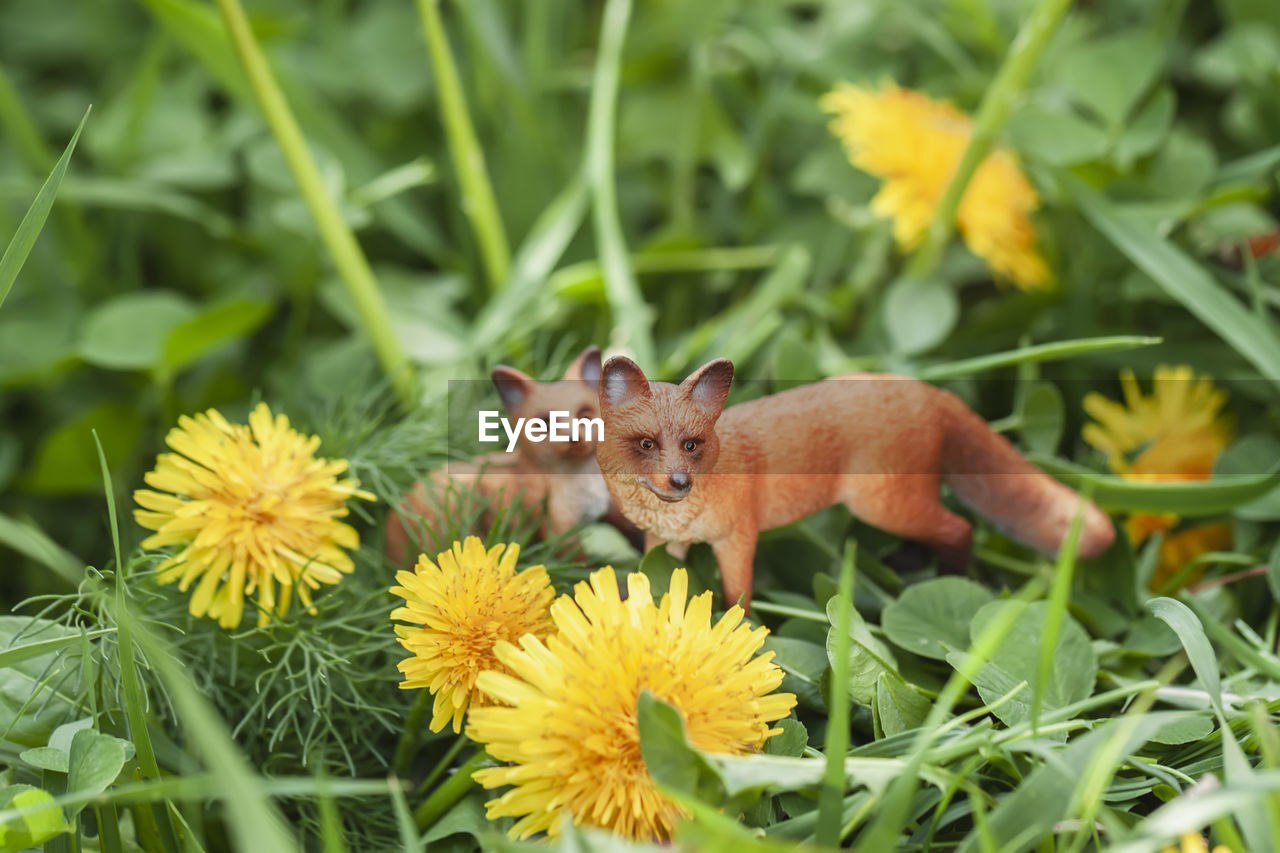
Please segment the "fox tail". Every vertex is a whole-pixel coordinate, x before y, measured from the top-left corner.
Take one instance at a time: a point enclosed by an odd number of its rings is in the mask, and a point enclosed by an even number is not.
[[[1092,559],[1107,550],[1114,541],[1115,531],[1110,518],[1094,504],[1034,466],[1003,436],[993,431],[983,419],[954,397],[948,397],[952,400],[942,449],[943,479],[965,504],[989,520],[1003,533],[1048,555],[1055,555],[1063,543],[1073,519],[1083,503],[1084,518],[1078,545],[1078,555]]]

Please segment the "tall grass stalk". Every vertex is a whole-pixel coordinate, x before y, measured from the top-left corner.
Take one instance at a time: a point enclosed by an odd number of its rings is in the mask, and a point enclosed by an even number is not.
[[[475,234],[490,288],[495,291],[504,287],[510,273],[511,255],[495,194],[486,169],[484,152],[477,139],[458,72],[439,12],[439,0],[417,0],[417,6],[434,74],[443,125],[458,179],[463,211]]]
[[[327,189],[294,116],[251,30],[240,0],[218,0],[218,6],[241,63],[266,119],[293,174],[322,239],[357,309],[360,319],[381,364],[402,402],[411,406],[414,401],[414,383],[406,353],[397,335],[381,291],[366,256]]]
[[[1056,646],[1066,620],[1080,537],[1090,495],[1085,489],[1061,547],[1055,569],[1043,625],[1037,680],[1034,684],[1030,714],[1033,733],[1038,732],[1045,695],[1051,678],[1056,657]]]
[[[839,579],[834,623],[831,627],[832,642],[830,708],[825,744],[826,765],[822,788],[819,795],[818,814],[815,839],[818,844],[827,847],[838,847],[846,782],[844,762],[850,740],[849,725],[850,710],[848,697],[850,628],[852,618],[855,554],[855,540],[850,540],[846,546]]]
[[[177,660],[171,657],[163,642],[132,614],[128,604],[119,538],[118,517],[105,455],[95,430],[94,437],[103,477],[117,571],[114,601],[104,597],[103,603],[108,606],[118,627],[122,689],[125,695],[130,731],[144,775],[159,780],[160,773],[146,724],[144,700],[136,676],[135,647],[142,652],[166,687],[177,715],[183,719],[185,734],[206,763],[219,794],[227,806],[228,823],[239,848],[284,851],[298,849],[289,834],[281,815],[268,801],[256,775],[236,745],[226,725]],[[168,812],[154,809],[167,852],[179,849]]]
[[[586,172],[593,203],[593,218],[605,288],[612,315],[616,345],[628,349],[645,370],[654,368],[654,346],[652,336],[654,311],[644,300],[637,283],[625,242],[616,193],[614,168],[615,116],[623,48],[632,0],[607,0],[602,18],[601,33],[588,119]]]
[[[1007,120],[1015,99],[1020,95],[1053,33],[1072,4],[1071,0],[1039,0],[1012,44],[1004,61],[985,93],[976,115],[970,139],[935,210],[922,242],[908,266],[908,275],[926,279],[933,274],[953,233],[957,211],[969,182],[994,145]]]

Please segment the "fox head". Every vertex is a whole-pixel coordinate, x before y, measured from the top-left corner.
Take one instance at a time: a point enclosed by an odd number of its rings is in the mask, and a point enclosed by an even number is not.
[[[733,375],[733,363],[721,357],[702,366],[677,386],[669,383],[650,383],[635,362],[621,356],[610,359],[604,366],[599,388],[601,414],[604,421],[604,439],[596,454],[605,477],[637,481],[664,502],[678,502],[690,494],[699,476],[713,469],[721,447],[714,427],[725,405]]]
[[[551,411],[567,411],[570,418],[600,418],[597,388],[601,374],[601,350],[595,346],[588,346],[572,363],[561,381],[538,382],[515,368],[500,365],[493,370],[492,379],[510,419],[523,418],[547,422]],[[519,451],[531,462],[547,470],[571,467],[591,457],[597,447],[591,430],[581,430],[579,440],[563,442],[541,442],[519,441]]]

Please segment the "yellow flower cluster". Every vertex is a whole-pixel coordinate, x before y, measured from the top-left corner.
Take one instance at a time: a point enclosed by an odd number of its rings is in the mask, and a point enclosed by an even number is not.
[[[1190,366],[1161,366],[1156,369],[1151,395],[1144,394],[1131,370],[1122,371],[1120,378],[1124,402],[1118,403],[1094,392],[1086,396],[1082,405],[1096,422],[1086,425],[1081,433],[1086,441],[1107,454],[1109,468],[1127,479],[1150,482],[1200,480],[1210,478],[1215,461],[1232,439],[1232,422],[1222,411],[1228,397],[1206,377],[1198,377]],[[1179,522],[1178,515],[1134,513],[1125,521],[1130,540],[1137,546],[1157,531],[1168,533],[1161,547],[1160,560],[1150,583],[1157,590],[1199,555],[1230,546],[1232,539],[1230,524],[1205,524],[1170,533]],[[1187,578],[1192,583],[1199,574]]]
[[[916,246],[923,236],[972,135],[972,121],[949,104],[894,85],[876,89],[842,83],[820,100],[821,109],[834,115],[829,128],[842,141],[852,165],[885,181],[870,205],[873,213],[892,219],[895,239],[904,250]],[[1036,233],[1030,217],[1040,200],[1009,151],[997,148],[982,161],[966,188],[956,213],[956,227],[973,253],[984,259],[998,277],[1005,278],[1024,290],[1048,286],[1051,274],[1036,245]]]
[[[475,690],[477,677],[484,670],[506,671],[493,652],[499,641],[518,642],[524,634],[543,638],[551,631],[550,606],[555,595],[543,566],[537,566],[516,574],[519,545],[497,545],[486,551],[478,538],[469,536],[464,543],[455,543],[452,550],[438,554],[438,566],[422,554],[413,572],[399,571],[392,593],[405,599],[405,605],[393,611],[390,618],[411,624],[394,626],[402,646],[413,654],[398,665],[405,676],[401,688],[428,688],[435,696],[430,730],[439,731],[450,721],[455,732],[461,731],[462,720],[470,704],[485,704],[486,696]]]
[[[183,592],[195,583],[189,606],[192,616],[216,618],[224,628],[236,628],[242,620],[245,597],[258,592],[259,625],[266,624],[273,612],[284,617],[294,593],[311,609],[311,592],[323,584],[335,584],[354,567],[346,550],[358,547],[358,532],[338,520],[348,515],[348,498],[375,499],[352,479],[337,479],[348,467],[348,461],[317,459],[319,437],[305,437],[291,428],[285,415],[273,416],[264,402],[250,414],[248,426],[231,424],[216,410],[179,419],[179,426],[168,433],[165,443],[175,452],[158,455],[156,467],[143,478],[151,488],[134,492],[136,522],[156,532],[142,542],[143,548],[182,546],[158,566],[157,580],[164,584],[176,581]]]
[[[689,598],[686,571],[678,568],[672,575],[670,592],[655,604],[645,575],[629,574],[624,601],[613,568],[605,567],[552,604],[552,591],[541,565],[515,574],[517,545],[485,548],[472,536],[433,562],[422,558],[413,573],[401,572],[393,592],[407,601],[392,617],[411,624],[395,626],[402,645],[415,654],[401,664],[406,687],[425,686],[436,695],[432,726],[436,731],[451,719],[456,730],[469,707],[466,734],[507,765],[475,771],[474,778],[487,788],[511,787],[486,805],[489,817],[518,817],[510,833],[519,839],[540,832],[557,835],[561,816],[637,839],[666,839],[681,811],[663,795],[647,771],[640,753],[636,702],[646,689],[680,710],[693,745],[723,754],[756,751],[776,730],[768,724],[789,714],[796,701],[794,695],[774,693],[784,675],[769,653],[758,654],[768,630],[743,624],[744,612],[736,606],[712,625],[710,592]]]

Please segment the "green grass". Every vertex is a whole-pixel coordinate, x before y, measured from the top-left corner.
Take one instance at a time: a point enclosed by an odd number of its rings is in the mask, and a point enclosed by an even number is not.
[[[1197,832],[1239,853],[1280,847],[1280,397],[1280,251],[1253,255],[1247,245],[1279,227],[1280,14],[1263,0],[1067,4],[1058,0],[713,0],[709,2],[429,0],[411,3],[196,0],[12,0],[0,6],[0,622],[0,851],[535,850],[549,845],[504,841],[510,820],[486,821],[483,792],[458,771],[488,761],[467,739],[423,725],[429,698],[400,688],[382,526],[407,488],[445,460],[475,454],[455,379],[481,384],[499,362],[549,379],[589,342],[633,356],[652,377],[678,380],[712,357],[734,359],[738,400],[804,380],[863,370],[908,374],[952,390],[1055,476],[1087,491],[1110,513],[1176,512],[1184,525],[1226,524],[1225,538],[1156,576],[1162,537],[1090,560],[1041,558],[980,523],[966,580],[939,576],[931,559],[836,508],[761,538],[752,611],[799,705],[761,755],[699,754],[673,709],[648,695],[637,708],[643,754],[661,787],[690,813],[676,840],[706,850],[1156,851]],[[361,538],[355,573],[285,619],[229,631],[187,613],[187,595],[157,583],[130,500],[179,415],[215,407],[237,422],[261,399],[322,440],[380,500],[352,510]],[[849,164],[816,102],[837,83],[889,80],[949,100],[975,118],[975,132],[920,246],[904,253],[870,205],[880,183]],[[1124,480],[1081,437],[1087,393],[1119,399],[1124,368],[1146,381],[1160,364],[1188,364],[1227,393],[1232,435],[1211,479],[1177,483]],[[950,220],[985,151],[1011,147],[1042,199],[1034,224],[1057,287],[1030,294],[994,281]],[[603,563],[646,572],[660,592],[676,562],[660,550],[642,557],[598,528],[538,543],[535,517],[515,511],[497,520],[490,541],[520,541],[522,566],[544,563],[560,592]],[[589,829],[569,830],[552,848],[648,851]],[[693,589],[719,589],[711,550],[696,545],[687,559]],[[460,536],[477,522],[474,505],[448,524]]]

